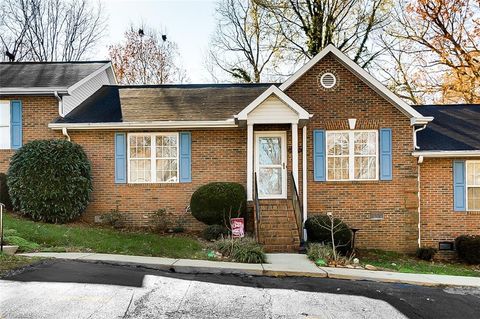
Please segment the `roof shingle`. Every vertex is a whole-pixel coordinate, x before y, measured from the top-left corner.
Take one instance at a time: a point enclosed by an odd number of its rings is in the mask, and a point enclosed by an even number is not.
[[[414,107],[424,116],[433,116],[434,120],[427,125],[426,129],[417,133],[418,146],[420,147],[419,151],[451,151],[480,150],[480,104],[460,104],[456,105],[428,105],[418,106]]]

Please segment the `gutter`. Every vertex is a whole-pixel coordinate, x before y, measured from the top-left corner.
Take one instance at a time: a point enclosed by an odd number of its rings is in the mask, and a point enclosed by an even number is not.
[[[119,129],[170,129],[177,128],[175,129],[186,128],[234,128],[238,126],[232,118],[228,120],[214,121],[168,121],[146,122],[114,122],[92,123],[52,123],[48,124],[48,128],[55,130],[62,130],[63,128],[75,130],[96,130]]]
[[[415,151],[411,154],[415,157],[434,158],[443,158],[464,157],[480,157],[480,150],[460,150],[458,151]]]
[[[66,95],[68,94],[68,88],[64,87],[50,87],[46,88],[36,87],[31,87],[29,88],[1,88],[0,91],[0,95],[53,95],[57,94]]]

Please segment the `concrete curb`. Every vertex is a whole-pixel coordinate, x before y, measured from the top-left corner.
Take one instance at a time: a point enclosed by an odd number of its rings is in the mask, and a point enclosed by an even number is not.
[[[448,286],[471,287],[480,287],[480,277],[473,277],[438,275],[401,273],[382,271],[372,271],[360,269],[317,267],[303,255],[293,254],[269,254],[268,258],[271,263],[267,264],[248,264],[202,260],[178,259],[156,257],[134,256],[88,253],[30,253],[19,255],[82,261],[87,262],[99,262],[118,265],[137,266],[171,272],[190,274],[227,274],[253,276],[288,277],[305,277],[339,279],[356,281],[360,280],[390,283],[396,283],[427,286]]]

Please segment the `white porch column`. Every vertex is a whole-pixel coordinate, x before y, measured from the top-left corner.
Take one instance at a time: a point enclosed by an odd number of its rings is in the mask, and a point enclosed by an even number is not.
[[[253,136],[253,124],[247,124],[247,200],[249,201],[253,200],[253,143],[254,145]]]
[[[307,126],[305,125],[302,130],[302,182],[303,186],[302,193],[303,215],[303,222],[305,222],[307,218],[308,213],[307,203],[308,205],[307,188],[307,184],[308,186],[307,179]],[[306,231],[304,230],[303,238],[305,242],[307,239]]]
[[[297,189],[297,193],[299,189],[298,180],[298,124],[294,123],[291,124],[292,136],[292,171],[295,182]]]

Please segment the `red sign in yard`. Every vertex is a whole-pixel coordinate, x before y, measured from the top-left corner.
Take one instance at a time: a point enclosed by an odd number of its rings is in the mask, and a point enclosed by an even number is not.
[[[230,222],[231,224],[232,234],[232,238],[241,238],[245,236],[244,227],[244,218],[231,218]]]

